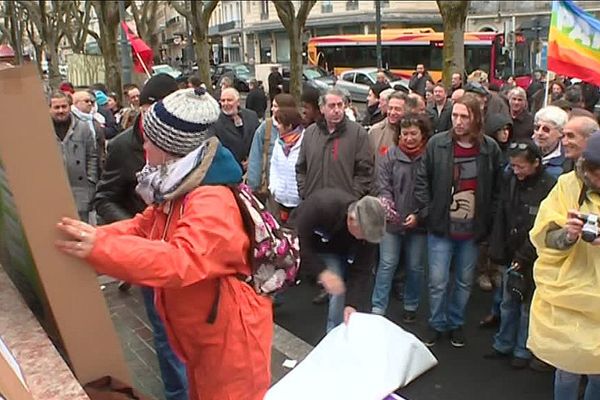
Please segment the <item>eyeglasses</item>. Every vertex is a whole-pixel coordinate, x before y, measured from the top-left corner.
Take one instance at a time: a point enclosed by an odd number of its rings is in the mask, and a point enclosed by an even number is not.
[[[509,146],[509,149],[513,150],[514,149],[525,150],[529,149],[529,146],[525,143],[512,142]]]
[[[551,127],[545,125],[535,124],[534,127],[534,132],[535,132],[541,129],[542,131],[543,132],[547,134],[551,132],[552,128],[549,128]]]
[[[95,101],[90,99],[83,99],[85,100],[81,100],[87,103],[93,104],[94,102],[95,104]]]

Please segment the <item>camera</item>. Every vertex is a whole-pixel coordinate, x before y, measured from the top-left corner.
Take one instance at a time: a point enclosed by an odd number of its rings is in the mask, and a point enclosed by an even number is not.
[[[579,213],[578,217],[584,224],[582,230],[581,239],[589,243],[594,241],[598,236],[598,215],[592,214],[585,214]]]

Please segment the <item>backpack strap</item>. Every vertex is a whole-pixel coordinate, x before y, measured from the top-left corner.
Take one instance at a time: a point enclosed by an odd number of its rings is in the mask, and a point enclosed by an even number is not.
[[[261,167],[261,179],[260,183],[259,192],[266,192],[268,184],[268,156],[270,145],[272,132],[273,122],[272,118],[267,118],[266,121],[265,133],[263,145],[263,149]]]
[[[208,316],[206,322],[209,324],[213,324],[215,323],[218,312],[218,308],[220,300],[221,286],[221,280],[217,278],[217,285],[215,297]]]

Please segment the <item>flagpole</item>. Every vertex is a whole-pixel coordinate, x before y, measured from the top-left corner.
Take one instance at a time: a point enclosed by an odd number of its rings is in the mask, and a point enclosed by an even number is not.
[[[136,55],[146,74],[149,79],[151,77],[151,73],[150,75],[149,71],[146,66],[138,52],[135,52]]]
[[[549,90],[549,70],[547,70],[546,73],[546,82],[545,87],[544,102],[544,106],[545,108],[548,104]]]

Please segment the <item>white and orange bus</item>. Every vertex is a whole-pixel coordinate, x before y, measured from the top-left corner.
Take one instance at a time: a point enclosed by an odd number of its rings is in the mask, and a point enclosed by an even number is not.
[[[382,55],[383,67],[404,78],[410,78],[417,65],[423,63],[435,81],[441,79],[443,43],[443,32],[436,32],[430,28],[416,28],[414,29],[394,29],[382,31]],[[338,75],[345,70],[363,67],[376,67],[376,34],[342,35],[314,37],[309,40],[307,49],[308,63],[318,65]],[[511,52],[505,46],[505,34],[494,32],[476,32],[474,33],[464,33],[465,51],[465,65],[467,74],[478,69],[487,72],[490,83],[500,84],[512,74]],[[515,34],[514,75],[519,86],[526,87],[530,84],[530,54],[528,45],[523,35]]]

